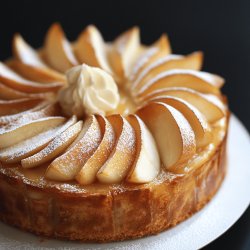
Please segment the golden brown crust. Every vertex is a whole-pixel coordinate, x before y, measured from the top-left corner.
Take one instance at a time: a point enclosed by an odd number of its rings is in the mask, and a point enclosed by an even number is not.
[[[226,170],[225,157],[226,137],[213,155],[204,165],[185,175],[174,175],[163,172],[155,181],[148,184],[140,185],[114,185],[103,191],[87,191],[83,188],[81,193],[78,188],[77,191],[55,187],[46,187],[24,182],[22,177],[8,175],[6,171],[0,171],[0,220],[7,223],[18,227],[24,230],[32,232],[38,235],[73,240],[104,242],[136,238],[157,233],[171,227],[184,220],[203,207],[213,196],[219,187],[224,177]]]

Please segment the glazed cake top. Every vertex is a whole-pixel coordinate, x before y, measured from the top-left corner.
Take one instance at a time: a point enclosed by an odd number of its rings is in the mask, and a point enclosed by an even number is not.
[[[0,113],[0,161],[7,167],[17,167],[39,173],[40,177],[50,180],[66,183],[75,181],[82,185],[98,182],[106,184],[119,183],[150,183],[163,171],[182,174],[201,162],[213,152],[224,136],[227,110],[220,89],[224,83],[224,79],[216,75],[201,71],[203,56],[202,52],[195,52],[185,56],[172,54],[167,35],[162,35],[159,40],[149,46],[140,43],[139,29],[135,27],[127,31],[111,42],[105,42],[97,28],[92,25],[87,27],[73,43],[68,42],[59,24],[53,24],[46,35],[44,46],[38,50],[31,48],[20,35],[15,35],[13,42],[13,58],[5,63],[0,63]],[[43,171],[36,171],[37,167]]]

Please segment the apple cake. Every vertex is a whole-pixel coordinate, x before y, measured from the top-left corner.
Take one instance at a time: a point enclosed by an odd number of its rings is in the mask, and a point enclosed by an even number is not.
[[[226,98],[220,91],[225,79],[217,75],[201,71],[203,56],[202,52],[194,52],[185,56],[172,54],[167,35],[163,35],[152,45],[143,45],[140,41],[139,29],[135,27],[122,34],[112,42],[105,42],[97,28],[90,24],[73,43],[68,41],[60,25],[56,23],[51,26],[46,35],[44,45],[39,49],[33,49],[18,33],[14,37],[12,46],[14,55],[8,60],[0,64],[0,221],[41,236],[74,240],[101,242],[116,241],[141,237],[158,233],[184,220],[200,209],[211,199],[218,189],[226,172],[225,152],[229,115]]]

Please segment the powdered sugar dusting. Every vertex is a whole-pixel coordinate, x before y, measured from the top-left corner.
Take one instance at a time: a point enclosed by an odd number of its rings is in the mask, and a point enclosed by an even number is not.
[[[82,136],[82,138],[71,148],[67,151],[61,156],[54,160],[49,167],[48,174],[50,173],[50,169],[57,169],[61,176],[63,176],[68,179],[74,179],[75,175],[79,172],[81,168],[87,160],[94,152],[97,148],[101,140],[101,133],[96,117],[92,116],[85,122],[83,130],[86,131]]]
[[[14,81],[16,86],[20,86],[22,89],[24,86],[29,87],[30,90],[34,89],[34,92],[42,92],[43,89],[45,92],[51,89],[51,90],[55,88],[56,87],[60,87],[63,85],[60,83],[55,83],[57,82],[51,83],[47,83],[47,84],[31,81],[28,80],[22,77],[16,73],[8,67],[2,63],[0,61],[0,75],[3,79],[2,80],[6,79],[12,81]]]
[[[12,139],[22,133],[32,123],[38,122],[38,126],[35,128],[39,134],[26,136],[25,140],[15,145],[0,151],[0,159],[11,161],[24,158],[41,150],[40,152],[30,157],[30,160],[34,159],[39,162],[44,158],[48,158],[55,159],[52,163],[50,167],[55,167],[63,175],[71,180],[87,161],[93,157],[101,162],[106,156],[108,159],[103,166],[107,174],[120,176],[120,180],[125,178],[127,170],[135,158],[133,156],[136,149],[135,143],[136,135],[134,129],[127,121],[124,117],[120,116],[121,123],[116,124],[114,119],[112,126],[106,126],[104,132],[100,130],[97,120],[93,115],[85,122],[84,127],[81,131],[73,122],[58,127],[52,126],[45,131],[38,128],[41,120],[53,119],[57,112],[57,108],[51,104],[45,106],[28,110],[15,115],[9,115],[0,117],[0,136],[4,136],[8,133],[14,131]],[[171,70],[166,66],[165,68],[160,66],[167,65],[169,62],[183,59],[183,56],[175,55],[171,55],[163,56],[164,48],[159,46],[154,45],[149,47],[141,46],[137,29],[132,29],[119,37],[114,43],[102,44],[115,52],[119,55],[114,58],[113,67],[117,63],[122,65],[125,76],[129,80],[120,84],[127,84],[126,89],[130,91],[132,96],[140,95],[139,97],[155,88],[151,85],[153,85],[165,77],[180,74],[192,75],[206,82],[212,88],[207,88],[208,92],[214,87],[215,89],[221,87],[224,81],[221,77],[204,72],[200,72],[192,70],[183,70],[175,69]],[[21,87],[28,86],[30,91],[36,93],[41,93],[53,90],[62,84],[56,83],[42,84],[38,82],[29,81],[2,63],[0,63],[0,74],[3,80],[10,80],[16,83],[17,89]],[[173,108],[172,113],[174,113],[183,141],[186,146],[187,152],[193,143],[194,135],[189,123],[181,113]],[[78,63],[71,51],[69,42],[65,38],[63,41],[63,52],[68,58],[72,65],[76,65]],[[91,43],[98,53],[104,52],[95,44],[95,39],[88,39],[88,43]],[[153,78],[150,72],[157,68],[156,73],[165,70]],[[122,125],[115,141],[114,130],[118,131],[117,125]],[[177,86],[188,87],[190,86],[173,83],[169,81],[171,86]],[[110,95],[102,93],[101,97],[105,97],[109,100]],[[105,114],[104,104],[107,104],[103,101],[100,106]],[[57,158],[58,155],[60,150],[64,150],[64,154]],[[111,155],[108,158],[105,152],[112,151]],[[121,80],[119,76],[114,74],[113,78]],[[140,90],[136,93],[133,89],[135,86]],[[108,145],[102,147],[104,140]],[[165,85],[159,82],[159,88]],[[105,61],[107,56],[102,54],[100,58],[105,57]],[[67,183],[65,187],[72,188]],[[9,139],[9,134],[5,137]],[[131,73],[129,77],[127,72]],[[28,97],[32,95],[27,93]],[[86,113],[86,104],[84,113]]]
[[[119,139],[119,143],[117,145],[117,150],[121,151],[122,153],[125,149],[127,152],[127,150],[131,151],[131,152],[135,150],[135,132],[131,125],[128,122],[125,118],[121,118],[123,119],[123,129],[121,135]]]
[[[146,75],[150,73],[150,71],[165,64],[167,65],[170,62],[175,60],[175,61],[179,60],[183,58],[183,56],[179,55],[170,54],[160,58],[159,59],[152,63],[142,71],[135,81],[134,80],[133,87],[135,87],[139,85],[139,84]]]
[[[55,115],[57,110],[57,108],[56,104],[50,104],[39,110],[37,111],[25,112],[21,115],[19,114],[3,118],[0,122],[0,123],[3,122],[3,124],[0,128],[0,134],[6,133],[7,132],[12,131],[23,125],[27,124],[35,120],[46,117]]]
[[[150,58],[156,54],[159,50],[157,47],[152,47],[154,48],[149,48],[146,52],[141,55],[135,64],[132,70],[132,72],[130,78],[131,81],[134,80],[135,75],[136,75],[143,66],[144,65],[148,62]]]
[[[79,121],[79,122],[66,129],[65,131],[60,131],[63,133],[56,133],[58,134],[46,147],[36,154],[33,155],[23,160],[22,161],[22,165],[25,167],[34,167],[54,158],[55,158],[67,148],[72,142],[76,137],[80,131],[82,127],[82,121]]]
[[[182,161],[185,161],[189,159],[190,157],[190,155],[194,154],[196,149],[195,135],[193,130],[188,122],[182,114],[176,109],[170,106],[171,105],[163,104],[166,105],[172,114],[180,130],[181,136],[183,143],[183,150]]]
[[[166,71],[159,73],[159,74],[148,81],[139,89],[138,94],[142,94],[145,91],[151,86],[157,82],[165,78],[176,75],[187,75],[195,77],[198,79],[200,79],[212,87],[210,88],[216,88],[220,85],[223,84],[223,79],[218,78],[218,76],[205,72],[201,72],[193,70],[183,69],[173,69],[171,70]],[[180,82],[177,84],[176,82],[172,81],[174,83],[170,83],[168,87],[172,87],[173,86],[178,87],[183,86],[181,87],[186,87],[186,81]]]
[[[119,115],[113,115],[109,119],[115,130],[118,137],[117,142],[110,156],[103,166],[97,174],[97,178],[102,182],[107,183],[116,183],[122,181],[126,176],[132,164],[135,159],[136,147],[135,135],[135,131],[125,118]],[[122,125],[122,129],[119,135],[120,127]]]
[[[9,123],[14,122],[20,118],[20,117],[29,113],[35,112],[35,111],[39,110],[45,106],[45,103],[42,103],[31,109],[29,109],[25,111],[15,114],[9,115],[0,116],[0,125],[3,126],[4,126]]]
[[[13,146],[0,150],[0,159],[4,161],[11,162],[15,161],[15,162],[30,155],[31,154],[36,152],[43,148],[43,147],[47,145],[47,143],[63,131],[69,127],[73,123],[75,118],[73,118],[69,120],[69,121],[62,125],[48,130],[28,139],[25,140],[18,143]]]

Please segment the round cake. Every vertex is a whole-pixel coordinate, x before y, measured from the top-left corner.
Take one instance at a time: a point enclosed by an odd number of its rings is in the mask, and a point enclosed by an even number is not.
[[[14,37],[12,47],[14,56],[0,65],[0,220],[6,223],[41,236],[74,240],[100,242],[117,241],[141,237],[158,233],[184,220],[200,209],[211,199],[218,189],[226,172],[225,153],[229,116],[226,98],[220,90],[224,83],[224,79],[217,75],[201,71],[203,56],[202,52],[194,52],[185,56],[172,54],[167,35],[163,35],[156,42],[149,46],[141,44],[139,30],[136,26],[117,37],[113,42],[105,42],[101,34],[95,26],[91,25],[85,28],[74,42],[68,41],[60,25],[56,23],[51,26],[46,35],[44,45],[39,49],[33,49],[18,33]]]

